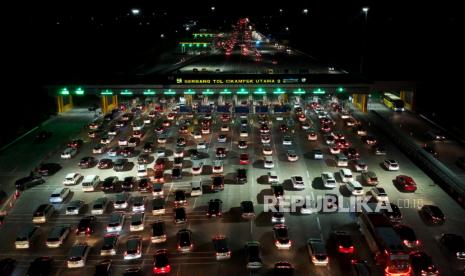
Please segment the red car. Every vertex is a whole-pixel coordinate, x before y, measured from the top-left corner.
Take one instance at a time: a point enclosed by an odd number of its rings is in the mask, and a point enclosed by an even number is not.
[[[164,183],[164,171],[162,170],[155,170],[154,178],[154,182],[157,183]]]
[[[154,168],[156,171],[159,170],[163,171],[166,165],[166,161],[165,158],[158,158],[155,163]]]
[[[240,156],[240,163],[241,165],[245,165],[249,164],[249,160],[248,155],[247,153],[242,153]]]
[[[76,149],[81,147],[83,143],[83,140],[79,139],[74,139],[76,140],[73,140],[68,143],[68,147],[72,148],[76,148]]]
[[[411,177],[404,175],[400,175],[396,177],[395,181],[398,186],[402,191],[407,192],[415,192],[417,188],[415,181]]]

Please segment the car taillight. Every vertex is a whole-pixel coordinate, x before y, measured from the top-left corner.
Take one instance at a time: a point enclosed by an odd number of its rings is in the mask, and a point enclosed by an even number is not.
[[[279,245],[280,244],[278,240],[275,240],[275,245]]]

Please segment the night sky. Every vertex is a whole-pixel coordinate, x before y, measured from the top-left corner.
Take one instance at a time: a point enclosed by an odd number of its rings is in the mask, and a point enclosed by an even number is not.
[[[149,58],[155,61],[157,54],[170,48],[180,39],[188,35],[183,26],[191,20],[197,21],[197,27],[227,30],[241,17],[249,17],[260,32],[278,39],[288,40],[290,45],[312,55],[325,62],[336,64],[350,72],[358,73],[360,57],[365,37],[367,48],[367,62],[364,73],[372,79],[411,80],[417,81],[424,96],[420,101],[425,109],[432,109],[427,103],[433,96],[438,92],[450,91],[451,95],[459,93],[463,56],[463,12],[457,1],[283,1],[278,5],[268,1],[238,1],[228,0],[219,4],[214,1],[170,1],[174,6],[156,1],[36,1],[32,4],[26,3],[20,8],[7,10],[9,21],[7,48],[13,59],[7,63],[12,77],[8,78],[15,86],[20,82],[25,93],[32,94],[33,101],[27,104],[25,118],[11,124],[34,125],[33,114],[41,114],[55,107],[44,96],[43,85],[62,80],[84,80],[124,73]],[[443,113],[450,109],[459,108],[458,101],[450,103],[443,100],[439,108],[437,104],[433,105],[435,109],[444,109]],[[370,6],[366,24],[364,14],[360,11],[363,6]],[[133,7],[141,10],[137,17],[130,13]],[[309,9],[305,15],[302,9]],[[159,38],[163,32],[165,39]]]

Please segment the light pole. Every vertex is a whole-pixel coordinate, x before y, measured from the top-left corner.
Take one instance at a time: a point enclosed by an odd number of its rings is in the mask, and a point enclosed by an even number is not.
[[[366,49],[366,39],[368,27],[367,26],[367,17],[369,9],[369,7],[365,6],[366,7],[362,7],[362,12],[363,12],[365,16],[364,33],[362,44],[362,51],[360,63],[360,74],[363,74],[363,67],[364,57]]]

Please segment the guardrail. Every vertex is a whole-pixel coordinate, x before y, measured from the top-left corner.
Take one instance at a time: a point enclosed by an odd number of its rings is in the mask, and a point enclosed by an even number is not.
[[[425,170],[430,174],[435,181],[465,209],[465,181],[459,178],[456,174],[443,164],[416,144],[411,138],[374,110],[371,110],[371,113],[376,115],[375,124],[376,127],[387,135],[391,140],[397,144],[404,153],[415,161]]]

